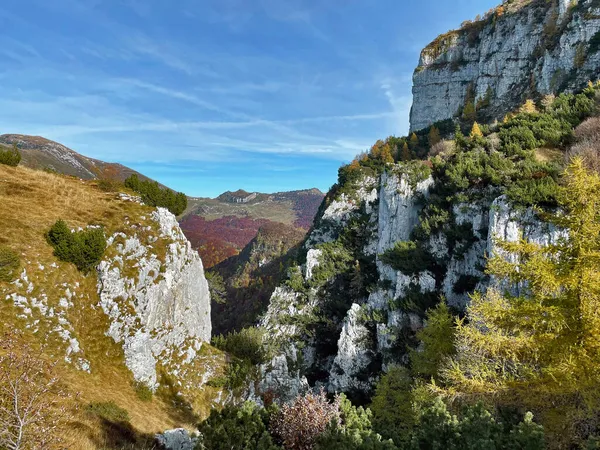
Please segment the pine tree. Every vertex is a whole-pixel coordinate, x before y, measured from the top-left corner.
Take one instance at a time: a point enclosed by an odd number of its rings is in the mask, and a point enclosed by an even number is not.
[[[438,306],[428,311],[426,317],[426,324],[424,328],[417,332],[417,338],[422,344],[422,349],[412,351],[410,357],[412,369],[413,373],[428,378],[437,378],[439,369],[443,360],[455,353],[454,342],[454,320],[445,302],[441,302]]]
[[[434,124],[430,129],[429,132],[428,139],[430,148],[431,148],[441,141],[441,138],[439,130]]]
[[[474,138],[483,137],[483,134],[479,125],[477,122],[474,122],[470,135],[471,138]]]
[[[409,144],[410,149],[414,151],[418,146],[419,144],[419,140],[416,134],[413,132],[410,137]]]
[[[463,119],[468,122],[472,122],[476,120],[476,111],[475,107],[474,102],[467,102],[463,110]]]
[[[395,161],[392,155],[392,151],[390,145],[386,144],[381,147],[380,154],[380,159],[386,164],[393,164]]]
[[[406,162],[411,160],[411,153],[407,143],[405,141],[404,143],[401,152],[400,160],[401,158],[401,160]]]
[[[504,401],[545,409],[551,402],[564,408],[577,404],[598,407],[600,402],[596,393],[599,387],[597,375],[600,371],[600,247],[600,176],[586,171],[582,159],[575,159],[565,172],[565,185],[560,192],[559,201],[561,212],[549,217],[550,222],[565,232],[565,236],[549,246],[541,246],[522,239],[516,242],[498,242],[502,254],[494,256],[489,262],[488,271],[503,286],[518,291],[518,296],[500,292],[499,288],[489,290],[485,295],[475,294],[467,312],[468,321],[458,322],[456,345],[459,350],[457,356],[451,359],[442,375],[452,391],[492,398],[498,402]],[[515,255],[509,260],[505,259],[506,254]]]

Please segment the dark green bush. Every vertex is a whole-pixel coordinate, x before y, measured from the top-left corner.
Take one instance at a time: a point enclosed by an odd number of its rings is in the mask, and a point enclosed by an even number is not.
[[[107,246],[103,228],[94,228],[73,232],[68,227],[66,223],[62,220],[58,220],[46,234],[47,241],[54,247],[54,254],[59,260],[72,263],[82,272],[86,274],[90,272],[100,263]]]
[[[0,246],[0,281],[11,282],[17,277],[20,266],[20,260],[19,255],[8,247]]]
[[[451,450],[470,449],[509,450],[541,450],[545,448],[544,433],[543,428],[532,421],[533,416],[527,412],[523,421],[517,425],[511,428],[500,422],[480,404],[465,407],[458,416],[451,414],[441,399],[437,399],[433,405],[425,409],[420,416],[411,440],[411,449],[416,450],[443,449]]]
[[[426,270],[430,269],[434,262],[433,257],[424,249],[420,243],[412,241],[401,241],[396,243],[394,247],[388,250],[380,256],[381,261],[395,269],[400,271],[408,275],[414,275]]]
[[[14,167],[18,166],[21,160],[21,155],[16,145],[11,148],[4,150],[0,147],[0,164],[8,165]]]
[[[505,127],[501,129],[499,134],[503,152],[509,156],[524,156],[524,151],[536,149],[541,143],[536,138],[531,128],[523,125],[517,125],[515,126]]]
[[[254,367],[248,360],[242,360],[236,359],[227,366],[225,375],[226,379],[226,386],[231,390],[238,390],[247,386],[251,378]]]
[[[340,397],[340,424],[332,423],[328,429],[321,435],[317,439],[315,450],[396,450],[397,448],[391,440],[384,440],[376,433],[372,429],[372,414],[370,410],[355,406],[342,394]]]
[[[221,411],[213,410],[208,418],[198,426],[202,437],[196,448],[198,450],[282,450],[274,443],[269,431],[271,411],[260,408],[252,402],[247,402],[240,406],[227,406]]]
[[[454,285],[453,288],[453,292],[457,294],[463,294],[468,293],[473,291],[479,282],[480,278],[476,276],[470,275],[461,275]]]
[[[507,189],[507,196],[512,203],[519,206],[539,205],[540,206],[555,206],[557,203],[557,196],[559,192],[559,186],[552,177],[546,176],[546,177],[535,179],[520,180],[516,182]]]
[[[267,358],[267,353],[263,345],[264,330],[262,328],[254,327],[242,329],[238,332],[232,332],[225,335],[220,335],[213,337],[213,345],[218,348],[235,356],[240,359],[249,361],[251,364],[256,365],[264,363]]]
[[[87,412],[113,423],[130,422],[129,412],[112,401],[108,402],[95,402],[89,403],[86,407]]]
[[[157,182],[147,181],[141,181],[137,175],[133,174],[125,180],[125,186],[140,194],[144,203],[150,206],[167,208],[171,212],[176,215],[182,214],[187,207],[187,197],[182,193],[176,193],[169,189],[161,189]]]

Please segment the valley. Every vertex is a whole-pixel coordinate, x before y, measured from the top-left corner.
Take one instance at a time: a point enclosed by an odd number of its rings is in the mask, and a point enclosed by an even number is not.
[[[89,158],[43,137],[9,134],[0,138],[0,449],[165,450],[551,450],[600,448],[600,384],[600,118],[600,1],[507,0],[424,46],[414,72],[409,133],[383,137],[339,167],[336,182],[326,194],[315,188],[273,193],[227,191],[215,198],[189,197],[121,165]],[[210,111],[241,122],[156,122],[151,129],[247,129],[267,123],[271,132],[288,131],[294,120],[268,121],[209,107]],[[153,88],[164,95],[207,106],[195,96]],[[271,157],[279,144],[287,155],[291,143],[275,142],[259,151]],[[303,157],[333,149],[305,144]],[[331,116],[328,120],[355,123],[357,117]],[[313,126],[313,119],[297,119],[298,124]],[[315,136],[289,134],[308,142]],[[210,166],[210,155],[198,165]]]

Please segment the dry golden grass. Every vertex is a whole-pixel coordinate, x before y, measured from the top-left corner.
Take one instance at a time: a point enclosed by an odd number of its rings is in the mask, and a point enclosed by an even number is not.
[[[91,375],[76,369],[68,363],[61,367],[61,377],[70,391],[79,393],[78,406],[74,421],[66,432],[70,448],[83,449],[116,448],[110,434],[120,434],[119,430],[110,430],[107,424],[85,412],[85,404],[98,401],[112,401],[129,412],[135,435],[151,435],[159,431],[179,426],[193,427],[198,418],[175,407],[169,395],[154,395],[152,401],[144,402],[136,394],[131,373],[125,366],[121,346],[105,335],[109,322],[99,307],[95,273],[84,277],[73,265],[58,261],[43,234],[59,219],[64,219],[70,227],[84,227],[90,224],[104,225],[107,235],[123,230],[128,218],[145,225],[154,225],[150,219],[151,208],[134,203],[118,200],[116,193],[106,193],[99,190],[94,183],[20,167],[14,168],[0,165],[0,243],[21,254],[21,271],[25,269],[29,280],[34,284],[31,293],[12,284],[0,282],[0,329],[15,327],[21,329],[30,326],[28,335],[34,343],[47,345],[46,355],[50,358],[64,360],[66,343],[51,331],[55,324],[41,316],[38,324],[34,327],[24,318],[17,317],[21,312],[6,296],[15,292],[30,297],[46,294],[48,306],[56,306],[68,289],[76,294],[72,297],[73,306],[68,311],[68,319],[83,350],[83,355],[91,364]],[[190,401],[203,416],[208,410],[208,394],[203,392]]]
[[[561,150],[554,148],[540,148],[535,150],[535,156],[536,160],[540,162],[545,162],[560,161],[564,158],[564,154]]]

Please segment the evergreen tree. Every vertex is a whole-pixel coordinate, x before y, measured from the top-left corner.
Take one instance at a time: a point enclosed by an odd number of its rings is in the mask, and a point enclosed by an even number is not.
[[[409,144],[409,148],[414,151],[419,145],[419,140],[416,134],[416,133],[413,132],[410,137]]]
[[[544,247],[521,239],[516,242],[498,242],[502,253],[490,259],[488,270],[507,292],[491,288],[485,295],[475,294],[467,312],[468,321],[459,321],[456,344],[459,351],[444,370],[444,379],[450,386],[449,391],[492,398],[497,402],[537,408],[583,408],[597,409],[600,405],[597,393],[599,386],[597,376],[600,368],[600,176],[586,170],[581,159],[575,159],[565,172],[565,186],[561,188],[559,198],[560,212],[549,217],[549,221],[566,234],[556,242]],[[507,260],[506,253],[514,256]],[[569,415],[562,412],[565,420]]]
[[[432,125],[429,131],[428,140],[430,148],[432,147],[441,141],[441,138],[439,130],[435,125]]]
[[[401,160],[406,162],[411,160],[411,153],[407,143],[405,141],[404,143],[401,152],[400,160],[401,158]]]
[[[426,318],[426,324],[421,330],[417,332],[417,337],[422,344],[420,351],[415,350],[411,351],[411,355],[412,371],[417,375],[429,378],[437,378],[439,369],[443,360],[451,356],[455,353],[454,344],[454,335],[455,331],[454,320],[445,302],[441,302],[438,306],[427,311]]]
[[[21,155],[16,145],[12,146],[14,147],[4,150],[0,149],[0,164],[1,164],[17,167],[21,160]]]

